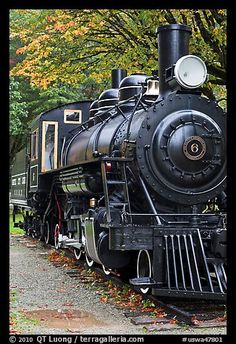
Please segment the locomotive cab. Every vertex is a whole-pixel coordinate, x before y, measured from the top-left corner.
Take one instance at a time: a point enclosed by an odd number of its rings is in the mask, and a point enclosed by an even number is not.
[[[38,178],[39,176],[52,173],[61,167],[61,151],[63,147],[64,138],[69,135],[69,132],[74,129],[80,124],[88,119],[88,112],[91,102],[89,101],[84,101],[82,102],[70,103],[45,112],[37,117],[31,126],[30,155],[30,163],[29,161],[30,169],[30,192],[41,191],[48,190],[50,183],[47,183],[48,178]],[[49,177],[51,183],[51,177]]]
[[[80,124],[88,119],[89,108],[91,103],[90,101],[82,101],[80,102],[75,102],[63,105],[38,115],[31,124],[31,132],[27,143],[27,147],[17,153],[12,167],[11,188],[11,196],[10,203],[15,207],[20,207],[25,208],[33,205],[40,193],[47,193],[50,189],[54,172],[61,167],[61,152],[65,138],[71,130],[75,129]]]

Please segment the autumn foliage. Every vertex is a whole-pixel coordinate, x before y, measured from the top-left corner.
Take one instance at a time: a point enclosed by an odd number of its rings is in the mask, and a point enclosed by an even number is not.
[[[159,10],[122,9],[112,10],[108,9],[64,10],[11,10],[11,39],[20,38],[21,46],[16,50],[16,54],[25,57],[11,70],[11,75],[28,77],[32,83],[44,88],[55,82],[79,83],[89,76],[94,78],[99,82],[104,79],[109,79],[111,69],[118,68],[126,68],[128,73],[141,72],[149,74],[158,68],[158,51],[156,47],[156,28],[162,24],[171,23],[183,23],[191,26],[193,30],[191,45],[191,53],[196,54],[205,60],[210,74],[210,88],[215,85],[224,85],[226,78],[226,10],[221,9],[205,10],[191,10],[187,9],[175,10]]]
[[[169,23],[180,23],[189,25],[192,29],[192,38],[190,42],[190,52],[202,58],[206,63],[209,75],[209,81],[203,85],[202,90],[205,95],[213,99],[221,100],[220,105],[226,108],[226,71],[227,67],[226,48],[227,11],[223,9],[109,9],[84,9],[80,10],[48,9],[35,10],[29,9],[11,9],[10,14],[10,57],[9,61],[10,69],[10,161],[12,161],[16,153],[24,146],[32,119],[41,113],[57,106],[70,102],[84,100],[95,100],[103,90],[111,86],[111,70],[118,68],[126,69],[128,74],[140,72],[151,76],[153,70],[158,70],[158,56],[156,28],[161,25]]]
[[[48,259],[48,260],[53,263],[57,263],[61,265],[64,265],[64,267],[74,267],[75,265],[76,260],[75,259],[65,255],[65,254],[59,251],[53,250],[49,252]]]

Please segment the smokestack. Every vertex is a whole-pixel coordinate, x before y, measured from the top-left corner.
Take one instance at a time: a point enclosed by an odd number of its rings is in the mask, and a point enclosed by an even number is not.
[[[180,24],[171,24],[162,26],[157,29],[158,42],[159,80],[159,88],[160,96],[165,96],[172,91],[171,87],[166,80],[167,75],[166,74],[166,70],[173,66],[178,60],[181,57],[189,54],[189,41],[191,33],[191,28],[188,26]]]
[[[120,85],[121,80],[127,76],[127,71],[122,69],[114,69],[116,70],[112,70],[112,88],[119,88],[119,83]]]

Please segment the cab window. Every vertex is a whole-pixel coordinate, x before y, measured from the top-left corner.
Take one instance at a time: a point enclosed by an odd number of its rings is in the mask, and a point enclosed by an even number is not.
[[[45,121],[43,122],[42,133],[42,169],[41,167],[42,172],[45,172],[49,170],[56,169],[57,167],[57,158],[58,136],[58,122],[49,122]]]
[[[30,157],[31,155],[31,160],[39,159],[38,158],[38,129],[35,130],[35,131],[31,133],[31,152]]]
[[[75,110],[68,109],[64,110],[64,123],[75,124],[80,124],[82,121],[82,110]]]

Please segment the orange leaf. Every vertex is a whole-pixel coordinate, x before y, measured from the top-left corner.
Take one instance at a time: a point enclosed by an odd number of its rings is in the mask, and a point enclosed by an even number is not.
[[[106,295],[105,297],[102,297],[100,298],[100,302],[105,303],[107,303],[108,299],[108,298]]]

